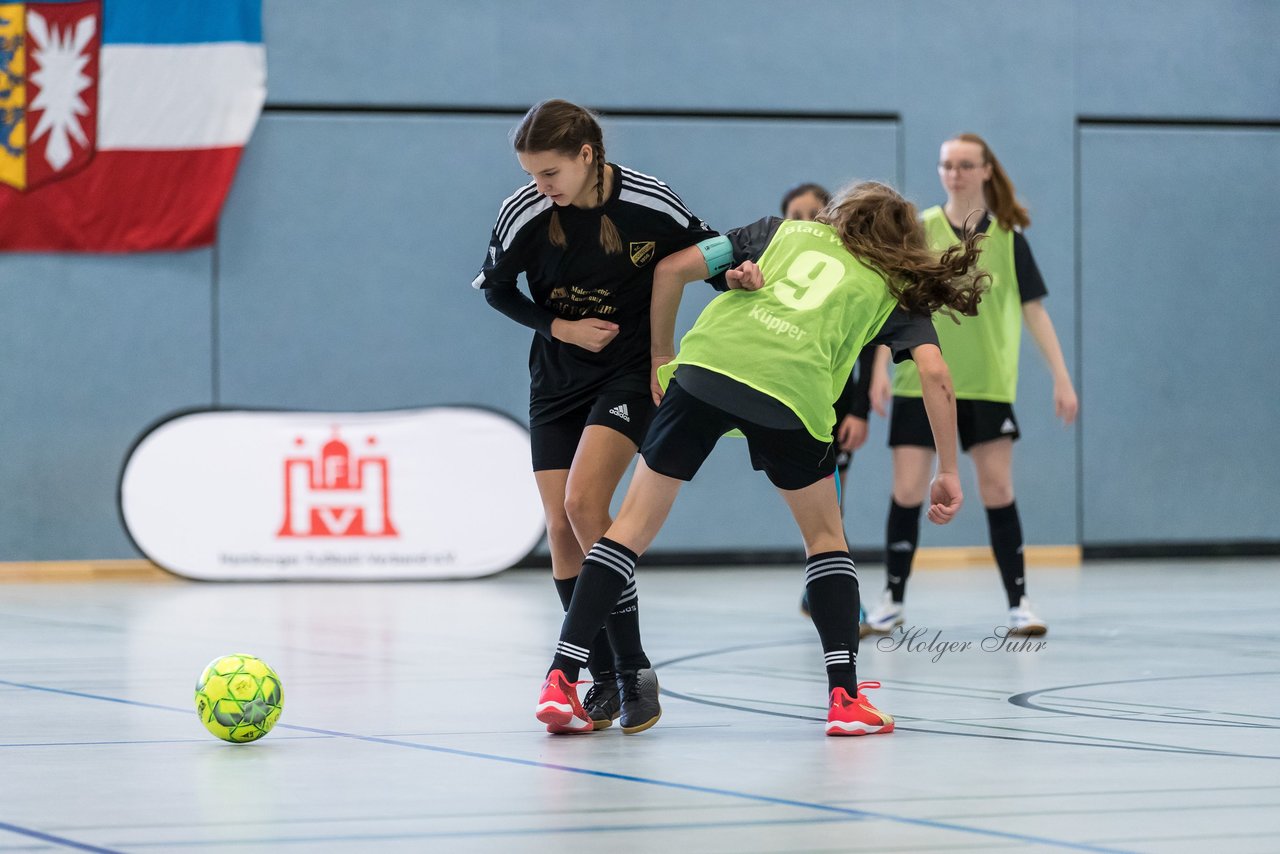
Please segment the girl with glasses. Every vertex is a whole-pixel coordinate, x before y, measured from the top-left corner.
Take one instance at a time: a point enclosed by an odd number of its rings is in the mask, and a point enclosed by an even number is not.
[[[960,318],[958,325],[948,318],[935,317],[935,326],[954,379],[960,444],[974,462],[981,500],[986,510],[990,539],[1007,598],[1010,635],[1043,635],[1048,625],[1034,613],[1026,591],[1022,530],[1012,484],[1013,444],[1021,435],[1013,408],[1016,393],[1021,329],[1024,324],[1037,344],[1053,377],[1055,414],[1069,426],[1078,414],[1078,402],[1052,322],[1042,303],[1047,291],[1022,230],[1031,224],[1026,210],[1017,200],[1013,184],[988,144],[976,134],[960,134],[942,144],[938,170],[947,201],[923,212],[923,224],[931,247],[941,250],[960,245],[971,232],[984,235],[980,264],[992,282],[976,316]],[[919,518],[934,459],[934,448],[926,417],[919,375],[909,363],[895,369],[891,387],[893,401],[889,441],[893,456],[893,491],[886,528],[887,588],[863,624],[863,633],[887,633],[903,623],[905,590],[919,538]],[[886,354],[879,355],[871,392],[872,402],[881,415],[890,392]]]

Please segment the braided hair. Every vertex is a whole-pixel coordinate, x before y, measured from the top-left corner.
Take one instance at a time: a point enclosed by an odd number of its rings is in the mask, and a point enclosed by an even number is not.
[[[584,145],[590,148],[595,166],[597,203],[603,205],[605,198],[605,175],[606,157],[602,131],[594,114],[585,108],[560,99],[552,99],[535,104],[526,114],[513,133],[513,142],[516,152],[527,153],[550,151],[576,158]],[[616,227],[607,215],[601,214],[599,239],[601,247],[609,254],[619,254],[622,250],[621,237]],[[553,209],[548,228],[548,237],[553,245],[562,248],[568,244],[557,211]]]

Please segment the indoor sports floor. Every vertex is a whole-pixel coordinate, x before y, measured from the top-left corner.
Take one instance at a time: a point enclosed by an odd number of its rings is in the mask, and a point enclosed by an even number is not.
[[[304,852],[537,851],[687,852],[922,851],[1280,851],[1280,596],[1275,559],[1224,561],[1135,561],[1030,570],[1029,591],[1051,630],[1042,649],[982,649],[1004,612],[995,569],[919,570],[908,595],[908,624],[922,630],[913,649],[862,643],[859,676],[884,683],[871,699],[899,721],[892,735],[839,739],[823,737],[825,685],[816,633],[798,613],[801,568],[639,569],[646,640],[665,693],[663,720],[647,733],[624,737],[617,728],[586,736],[549,737],[531,713],[560,621],[547,571],[510,571],[493,579],[456,583],[223,585],[179,581],[0,585],[0,850]],[[226,745],[204,732],[191,705],[194,682],[209,659],[240,650],[265,658],[283,678],[286,702],[280,725],[256,745]],[[878,596],[884,573],[872,566],[863,571],[863,595]]]

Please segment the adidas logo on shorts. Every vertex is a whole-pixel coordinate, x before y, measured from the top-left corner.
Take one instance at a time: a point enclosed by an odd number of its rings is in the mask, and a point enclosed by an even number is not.
[[[1000,431],[1003,434],[1014,433],[1017,429],[1012,419],[1006,418],[1001,426]]]
[[[609,413],[619,417],[630,424],[630,420],[628,408],[626,404],[621,404],[609,410]]]

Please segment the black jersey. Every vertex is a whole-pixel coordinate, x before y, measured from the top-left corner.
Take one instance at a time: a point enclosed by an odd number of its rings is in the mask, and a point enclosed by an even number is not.
[[[612,163],[614,179],[610,196],[600,208],[557,207],[530,182],[502,203],[480,274],[471,284],[486,291],[488,301],[506,315],[535,330],[529,357],[531,426],[553,420],[605,391],[648,391],[650,370],[650,309],[653,270],[660,259],[715,235],[664,182]],[[619,334],[598,354],[551,337],[551,323],[555,319],[599,318],[618,324]],[[609,255],[600,244],[600,218],[606,213],[618,230],[623,252]],[[548,224],[555,209],[566,239],[565,247],[555,247],[548,238]],[[524,272],[532,300],[517,290],[517,276]]]

